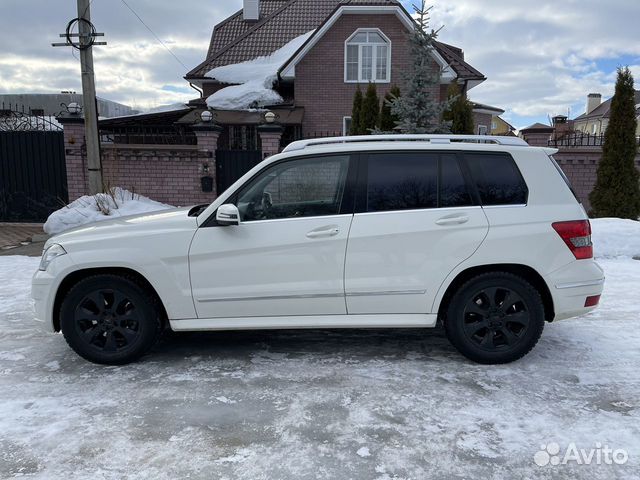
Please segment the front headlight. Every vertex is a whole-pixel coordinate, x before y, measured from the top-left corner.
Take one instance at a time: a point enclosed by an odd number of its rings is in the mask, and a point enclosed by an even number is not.
[[[61,245],[57,244],[53,244],[47,248],[43,253],[40,264],[39,269],[41,271],[45,271],[51,262],[56,258],[67,253]]]

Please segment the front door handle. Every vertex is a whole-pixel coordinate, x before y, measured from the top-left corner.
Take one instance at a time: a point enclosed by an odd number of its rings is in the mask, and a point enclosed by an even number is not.
[[[323,228],[311,231],[306,234],[307,238],[313,239],[314,238],[329,237],[334,236],[338,234],[340,230],[336,227],[328,227],[330,228],[323,227]]]
[[[455,214],[447,216],[441,218],[434,223],[441,226],[456,225],[463,224],[469,221],[469,216],[465,214]]]

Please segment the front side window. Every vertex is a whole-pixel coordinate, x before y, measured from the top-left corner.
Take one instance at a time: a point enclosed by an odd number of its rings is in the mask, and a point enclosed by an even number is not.
[[[339,214],[344,193],[349,163],[349,156],[326,156],[328,157],[308,158],[280,163],[265,170],[239,191],[237,198],[237,204],[242,222],[262,220],[333,215]]]
[[[375,30],[359,30],[350,37],[346,43],[345,56],[345,82],[390,82],[390,74],[391,48],[390,41],[377,29]]]
[[[487,206],[496,205],[525,205],[528,200],[528,188],[521,174],[512,157],[505,153],[469,153],[464,154],[465,159],[481,198],[482,204]]]

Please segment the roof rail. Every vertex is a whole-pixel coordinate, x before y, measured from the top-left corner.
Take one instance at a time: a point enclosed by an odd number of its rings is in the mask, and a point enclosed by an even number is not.
[[[389,141],[412,142],[421,142],[425,141],[434,144],[446,144],[462,142],[492,144],[508,146],[530,146],[527,142],[518,137],[475,135],[420,134],[387,134],[383,135],[352,136],[317,138],[297,141],[293,142],[286,147],[282,153],[306,149],[310,147],[336,144],[359,143],[369,143]]]

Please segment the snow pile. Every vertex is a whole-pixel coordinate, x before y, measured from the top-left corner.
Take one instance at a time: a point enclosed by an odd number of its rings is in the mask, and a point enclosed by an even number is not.
[[[594,253],[596,258],[629,257],[640,256],[640,222],[636,221],[616,218],[600,218],[591,220],[592,230],[592,240],[594,244]]]
[[[50,215],[43,227],[46,233],[52,235],[86,224],[110,219],[123,216],[139,214],[171,208],[172,206],[154,201],[141,195],[135,194],[119,187],[109,189],[108,193],[103,193],[92,196],[83,196]]]
[[[209,71],[206,76],[223,83],[236,84],[217,91],[207,99],[208,107],[224,110],[244,110],[271,104],[283,103],[282,97],[276,92],[272,88],[277,78],[277,73],[279,69],[307,40],[314,33],[311,31],[294,39],[268,56],[260,57],[243,63],[223,66]]]

